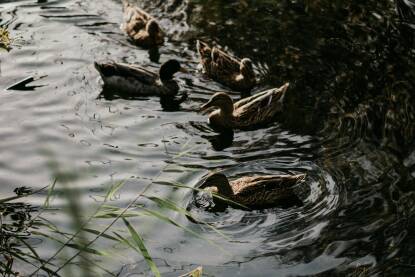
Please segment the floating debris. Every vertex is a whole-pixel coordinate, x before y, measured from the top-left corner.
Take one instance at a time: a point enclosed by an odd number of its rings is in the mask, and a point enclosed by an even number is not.
[[[201,277],[203,273],[203,269],[202,266],[200,266],[190,272],[180,276],[178,277]]]
[[[10,46],[11,42],[10,36],[8,30],[3,27],[0,27],[0,49],[4,49],[8,51],[10,50]]]
[[[31,83],[31,82],[39,80],[48,76],[46,75],[38,77],[31,76],[24,78],[24,79],[17,82],[8,87],[6,90],[18,90],[22,91],[33,90],[36,88],[46,86],[44,85],[39,85],[27,86],[27,84]]]

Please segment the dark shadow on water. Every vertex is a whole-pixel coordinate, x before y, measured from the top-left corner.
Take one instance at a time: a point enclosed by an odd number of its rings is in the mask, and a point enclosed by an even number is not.
[[[122,91],[115,91],[111,88],[108,88],[104,86],[101,92],[97,98],[100,99],[104,99],[110,101],[121,99],[127,100],[146,101],[151,97],[133,95]],[[161,106],[164,111],[178,111],[181,109],[180,105],[188,99],[188,93],[184,92],[176,96],[163,96],[159,97]]]
[[[232,130],[228,130],[220,133],[216,135],[202,135],[201,137],[208,140],[211,144],[213,149],[216,151],[221,151],[226,149],[227,148],[232,146],[234,137],[234,133]]]
[[[158,47],[153,47],[148,50],[149,58],[152,62],[159,63],[160,57],[160,55]]]
[[[176,127],[193,136],[198,136],[209,141],[215,151],[222,151],[227,148],[232,146],[234,138],[234,131],[230,130],[218,133],[213,130],[207,123],[190,121],[186,124],[176,124]]]

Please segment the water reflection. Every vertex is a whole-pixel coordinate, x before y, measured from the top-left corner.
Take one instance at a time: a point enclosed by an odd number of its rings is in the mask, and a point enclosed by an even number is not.
[[[109,87],[104,86],[101,92],[98,97],[98,99],[103,99],[111,101],[118,99],[133,100],[144,101],[148,101],[148,97],[134,95],[121,91],[116,91],[112,88],[107,88]],[[180,105],[188,99],[188,95],[185,91],[176,96],[163,96],[159,97],[161,106],[164,111],[176,111],[180,110]]]

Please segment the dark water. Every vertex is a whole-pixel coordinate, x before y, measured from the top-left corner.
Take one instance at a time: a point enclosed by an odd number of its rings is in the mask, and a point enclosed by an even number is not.
[[[34,1],[2,1],[0,8],[0,24],[8,27],[17,44],[9,53],[1,52],[0,180],[2,196],[10,194],[14,188],[22,185],[40,188],[58,178],[58,187],[80,188],[79,202],[85,207],[93,207],[111,184],[128,179],[111,204],[124,207],[153,179],[194,185],[212,169],[222,169],[228,176],[237,177],[246,174],[307,173],[309,190],[301,195],[305,206],[286,209],[271,209],[260,211],[244,211],[229,209],[223,213],[209,213],[202,210],[192,210],[200,219],[210,222],[224,234],[226,238],[207,228],[194,224],[181,215],[166,211],[173,219],[202,235],[206,240],[193,237],[182,230],[146,217],[132,220],[145,239],[152,255],[164,276],[176,276],[201,264],[209,276],[415,276],[415,238],[413,234],[415,205],[414,98],[415,62],[411,27],[401,21],[390,1],[208,1],[141,1],[140,5],[162,18],[161,23],[168,31],[170,39],[160,50],[160,63],[172,57],[182,61],[192,74],[178,76],[184,91],[191,97],[178,111],[164,112],[157,99],[136,100],[99,98],[102,87],[92,61],[109,59],[146,65],[155,71],[159,64],[149,60],[149,53],[130,44],[118,28],[122,18],[120,0],[87,1],[65,0],[39,4]],[[235,132],[233,139],[225,141],[207,127],[205,117],[194,112],[214,91],[227,89],[197,74],[196,38],[219,44],[232,53],[253,59],[261,82],[259,90],[290,82],[286,111],[277,122],[263,129],[246,132]],[[121,276],[151,275],[141,256],[121,246],[98,240],[94,248],[112,252],[110,257],[100,258],[105,269]],[[186,207],[192,198],[189,190],[154,184],[146,194],[170,199]],[[60,210],[51,210],[42,215],[63,230],[71,230],[70,217]],[[29,241],[44,258],[56,252],[57,244],[33,235]],[[30,84],[35,87],[25,91],[3,89],[29,76],[44,77]],[[53,208],[66,207],[64,192],[53,200]],[[42,205],[46,194],[30,197],[30,205]],[[105,228],[108,221],[96,221],[95,229]],[[29,273],[34,269],[25,264],[20,270]],[[60,265],[69,254],[63,255],[55,262]],[[222,251],[207,241],[212,241],[221,246]]]

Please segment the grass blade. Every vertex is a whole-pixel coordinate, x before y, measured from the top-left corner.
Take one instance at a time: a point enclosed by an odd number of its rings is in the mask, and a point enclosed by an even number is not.
[[[161,275],[155,263],[149,253],[144,243],[144,241],[129,222],[123,216],[122,219],[126,226],[132,238],[135,245],[132,245],[129,241],[124,238],[120,237],[122,240],[124,242],[131,246],[135,249],[140,251],[150,268],[156,277],[160,277]],[[119,236],[118,233],[117,236]]]
[[[112,186],[111,187],[108,191],[105,197],[104,202],[105,202],[114,198],[115,193],[121,189],[125,184],[125,181],[123,180]]]
[[[210,224],[208,223],[195,218],[194,217],[190,212],[174,203],[173,201],[166,199],[162,199],[154,196],[148,197],[150,196],[143,196],[146,198],[152,201],[161,207],[169,209],[177,212],[189,218],[195,222],[197,222],[206,226],[224,238],[228,240],[230,239],[230,238],[216,228]]]

